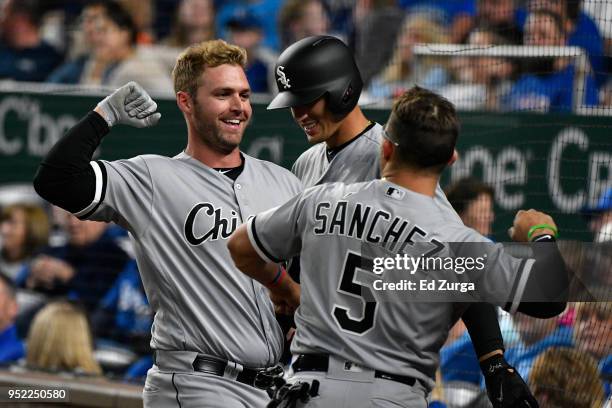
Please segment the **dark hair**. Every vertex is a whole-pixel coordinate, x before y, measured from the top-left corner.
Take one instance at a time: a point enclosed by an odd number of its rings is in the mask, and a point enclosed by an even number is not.
[[[14,0],[10,5],[10,12],[14,14],[23,14],[27,16],[32,24],[39,27],[42,21],[43,13],[43,8],[39,0]]]
[[[566,16],[572,23],[576,23],[580,14],[581,4],[582,0],[565,0]]]
[[[398,158],[402,164],[413,167],[441,172],[452,157],[459,132],[459,122],[453,104],[446,99],[426,89],[415,86],[398,98],[394,104],[386,128],[389,136],[398,146]]]
[[[494,191],[492,187],[478,180],[471,178],[463,178],[448,186],[445,190],[446,195],[451,205],[459,215],[464,212],[470,203],[478,198],[481,194],[485,194],[493,198],[494,196]]]
[[[96,1],[89,4],[87,6],[99,5],[103,7],[105,16],[121,29],[129,31],[130,37],[130,44],[135,45],[137,40],[138,30],[132,16],[118,2],[111,0],[105,1]]]

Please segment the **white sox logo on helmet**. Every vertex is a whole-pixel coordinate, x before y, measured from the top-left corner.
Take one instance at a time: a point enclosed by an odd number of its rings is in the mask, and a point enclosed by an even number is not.
[[[278,66],[276,70],[277,80],[278,81],[283,85],[285,89],[287,89],[291,88],[290,81],[290,80],[286,75],[284,72],[284,66]]]

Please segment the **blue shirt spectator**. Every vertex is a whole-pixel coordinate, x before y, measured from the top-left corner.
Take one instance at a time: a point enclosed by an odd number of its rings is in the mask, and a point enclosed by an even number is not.
[[[274,50],[278,50],[280,46],[277,30],[278,13],[283,2],[282,0],[260,0],[251,2],[247,1],[235,1],[221,2],[216,17],[216,26],[218,30],[218,36],[222,38],[228,38],[227,24],[235,15],[237,9],[242,9],[246,8],[249,13],[255,16],[262,22],[264,35],[262,44]]]
[[[532,74],[526,74],[520,77],[512,87],[507,99],[506,105],[508,109],[517,110],[530,110],[544,112],[571,112],[573,108],[573,99],[576,95],[574,83],[575,73],[574,65],[570,64],[565,68],[559,71],[544,75]],[[589,75],[586,79],[586,87],[584,97],[584,104],[588,106],[592,106],[597,104],[597,91],[593,77]]]
[[[57,67],[61,63],[63,59],[62,55],[50,45],[42,41],[41,43],[33,47],[24,48],[20,49],[12,48],[4,44],[0,46],[0,78],[11,79],[19,81],[24,81],[37,82],[44,81],[50,71]]]
[[[443,0],[399,0],[399,5],[410,13],[418,13],[422,12],[430,14],[434,18],[438,20],[442,24],[451,24],[456,17],[462,14],[466,14],[470,16],[476,16],[476,0],[457,0],[453,1]]]
[[[14,286],[10,278],[0,273],[0,365],[4,365],[18,360],[25,355],[24,345],[18,335],[15,323],[18,307],[16,300]]]
[[[33,0],[6,0],[2,5],[2,10],[0,22],[1,39],[0,44],[0,78],[22,81],[43,81],[50,72],[61,63],[63,56],[55,49],[42,39],[39,31],[42,15],[39,3]]]
[[[566,45],[580,47],[584,49],[588,55],[590,64],[595,75],[595,79],[597,87],[601,86],[606,80],[608,76],[604,54],[604,40],[596,24],[591,17],[582,11],[578,11],[575,21],[573,22],[571,31],[566,34]],[[525,32],[525,26],[528,14],[524,8],[520,8],[515,15],[517,26],[522,28]],[[567,13],[563,7],[565,1],[560,1],[554,6],[561,11],[560,16],[565,23],[567,18]]]
[[[460,337],[450,344],[443,347],[440,352],[440,368],[443,382],[446,383],[453,381],[461,381],[470,382],[480,386],[481,375],[481,371],[473,345],[467,331],[465,331]]]
[[[571,111],[574,105],[573,100],[576,96],[574,80],[576,75],[576,69],[572,62],[557,57],[529,58],[530,69],[515,84],[507,96],[505,103],[509,109],[528,110],[535,110],[545,112]],[[553,12],[546,10],[537,10],[529,14],[525,26],[524,41],[526,45],[535,46],[562,46],[566,44],[565,24],[563,18]],[[578,101],[588,105],[597,105],[597,92],[594,80],[590,75],[586,77],[584,101]]]
[[[121,340],[136,336],[143,336],[150,337],[152,321],[152,313],[142,285],[136,262],[131,259],[101,301],[93,319],[94,332],[98,335],[104,332],[117,340]]]
[[[25,356],[25,349],[22,340],[18,337],[16,325],[12,324],[1,332],[0,333],[0,365],[1,365],[17,361]]]

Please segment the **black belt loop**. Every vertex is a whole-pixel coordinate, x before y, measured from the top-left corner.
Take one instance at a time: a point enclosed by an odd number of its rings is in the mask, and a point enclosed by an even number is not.
[[[321,354],[300,354],[292,366],[294,372],[310,371],[321,372],[327,372],[329,367],[329,355]],[[393,374],[378,370],[374,370],[374,377],[377,378],[394,381],[405,384],[409,386],[414,386],[417,380],[413,377]]]

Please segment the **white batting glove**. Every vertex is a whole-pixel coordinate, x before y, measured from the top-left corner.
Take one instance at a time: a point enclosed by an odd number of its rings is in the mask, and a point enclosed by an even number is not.
[[[131,81],[108,96],[97,105],[95,111],[99,113],[106,121],[110,127],[119,124],[124,124],[139,128],[149,127],[155,125],[161,117],[161,113],[156,112],[157,104],[138,83]]]

